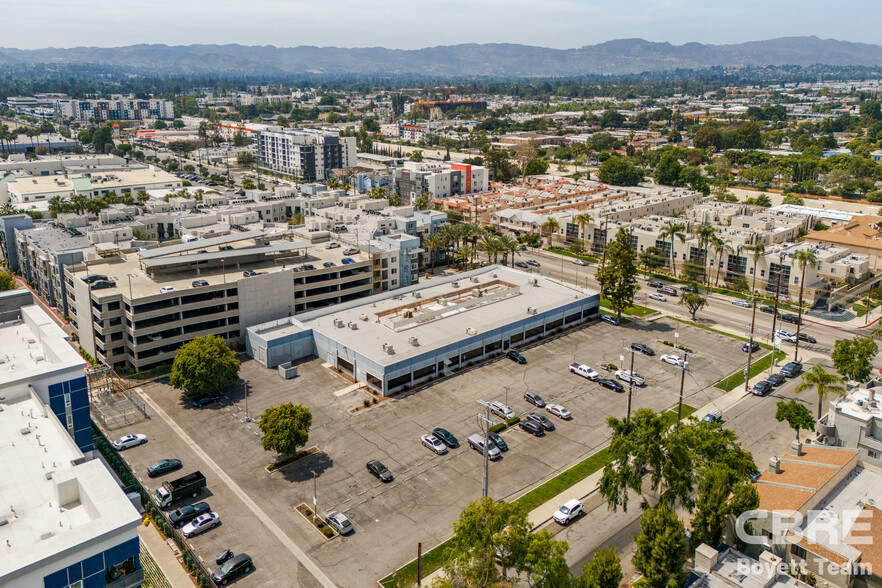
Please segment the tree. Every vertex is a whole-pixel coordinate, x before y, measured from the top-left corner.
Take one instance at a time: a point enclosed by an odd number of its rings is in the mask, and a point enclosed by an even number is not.
[[[256,159],[255,155],[251,152],[246,151],[242,151],[237,154],[237,163],[241,166],[245,167],[250,166],[256,163]]]
[[[522,182],[524,181],[527,174],[527,167],[537,156],[537,149],[534,141],[528,141],[517,146],[514,158],[522,172]]]
[[[655,171],[654,175],[657,183],[670,186],[675,186],[679,185],[682,166],[673,151],[666,151],[661,157]]]
[[[0,291],[5,291],[12,290],[16,289],[18,285],[12,273],[8,271],[4,270],[0,270]]]
[[[717,231],[715,227],[708,223],[703,223],[695,230],[695,234],[698,238],[699,249],[702,250],[701,268],[702,276],[706,277],[706,280],[709,284],[709,278],[707,275],[706,269],[708,261],[707,258],[707,254],[709,245],[712,241]]]
[[[833,364],[837,371],[848,379],[860,382],[865,382],[869,379],[872,372],[872,361],[878,353],[878,347],[871,337],[856,337],[852,339],[840,339],[836,341],[832,355]]]
[[[690,259],[683,262],[681,269],[681,278],[686,281],[692,283],[699,283],[704,274],[704,265],[695,259]]]
[[[697,131],[693,139],[693,143],[696,148],[702,149],[713,148],[713,150],[718,150],[722,144],[722,140],[720,132],[716,127],[709,125],[705,125]]]
[[[765,250],[764,243],[758,242],[757,244],[745,247],[752,252],[753,266],[753,282],[751,286],[752,292],[756,292],[757,265],[759,260],[763,257]]]
[[[417,162],[422,162],[423,160],[423,151],[421,150],[415,150],[410,154],[409,159],[410,161]]]
[[[611,309],[617,313],[617,317],[621,318],[621,312],[633,304],[635,294],[640,288],[637,280],[636,253],[631,244],[629,232],[624,229],[620,229],[615,238],[606,248],[606,262],[596,273],[596,277],[601,289],[601,294],[609,300]]]
[[[805,281],[805,271],[806,267],[813,267],[817,266],[818,262],[817,258],[813,250],[798,250],[792,257],[792,263],[796,263],[800,269],[800,284],[798,308],[797,335],[794,357],[798,362],[799,340],[799,336],[801,331],[803,302],[803,293]]]
[[[585,251],[584,242],[580,239],[577,238],[572,241],[568,247],[569,251],[574,254],[579,255],[583,254]]]
[[[552,240],[553,236],[557,231],[560,227],[559,223],[556,218],[548,216],[546,220],[541,226],[541,230],[547,235],[548,239],[548,248],[552,247]]]
[[[588,212],[584,212],[577,215],[573,218],[573,222],[580,227],[581,234],[583,241],[585,237],[585,227],[593,222],[593,218]]]
[[[643,180],[643,175],[639,169],[628,160],[620,156],[612,156],[601,164],[598,174],[599,181],[606,184],[618,186],[634,186]]]
[[[815,420],[807,407],[795,400],[791,400],[787,402],[782,401],[777,402],[776,419],[778,422],[787,421],[791,428],[795,429],[796,435],[796,442],[800,441],[799,433],[801,429],[810,430],[814,428]]]
[[[682,305],[686,307],[691,314],[693,321],[696,320],[696,313],[702,309],[707,305],[707,299],[701,296],[700,294],[692,292],[684,292],[677,305]]]
[[[197,399],[208,396],[233,383],[238,379],[240,363],[233,350],[228,347],[222,338],[214,335],[196,338],[182,346],[175,356],[169,381],[171,386],[182,391],[188,398]]]
[[[640,519],[641,532],[634,537],[637,550],[631,562],[643,575],[650,588],[665,588],[669,580],[681,572],[687,558],[688,542],[683,525],[674,512],[663,503],[645,510]]]
[[[675,262],[676,258],[675,249],[675,238],[679,239],[681,242],[685,242],[685,235],[684,231],[686,227],[685,224],[671,220],[664,223],[660,231],[659,235],[662,240],[670,239],[671,243],[670,256],[672,273],[676,277],[676,273]]]
[[[532,587],[567,587],[573,584],[565,556],[569,545],[564,541],[556,540],[553,534],[546,530],[535,533],[529,533],[523,542],[525,546],[522,557],[516,561],[515,568],[519,575],[526,573],[527,584]]]
[[[283,455],[295,455],[298,447],[303,447],[307,442],[312,419],[310,410],[301,404],[295,405],[289,402],[275,407],[267,408],[262,414],[259,419],[258,425],[263,434],[261,444],[265,451],[275,451]]]
[[[593,559],[583,566],[581,578],[577,580],[576,587],[581,588],[618,588],[623,578],[621,562],[613,547],[606,549],[600,549],[594,552]]]
[[[185,122],[181,119],[174,119],[172,125],[174,129],[181,129],[185,127]]]
[[[665,266],[666,262],[665,256],[663,251],[656,247],[650,247],[642,251],[639,255],[640,264],[644,267],[646,271],[651,273],[660,268]]]
[[[739,516],[745,511],[758,508],[759,502],[756,491],[746,478],[740,477],[730,470],[725,464],[715,463],[706,468],[699,483],[693,518],[691,524],[693,530],[692,537],[692,544],[703,543],[716,547],[721,543],[727,522]]]
[[[167,129],[168,125],[162,120],[160,119],[156,119],[153,125],[153,129],[160,130]]]

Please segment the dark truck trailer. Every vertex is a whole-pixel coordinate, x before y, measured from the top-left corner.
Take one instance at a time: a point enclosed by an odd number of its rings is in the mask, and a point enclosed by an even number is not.
[[[160,507],[165,507],[185,497],[196,497],[202,489],[206,487],[206,480],[204,476],[199,470],[174,480],[164,482],[156,491],[155,496]]]

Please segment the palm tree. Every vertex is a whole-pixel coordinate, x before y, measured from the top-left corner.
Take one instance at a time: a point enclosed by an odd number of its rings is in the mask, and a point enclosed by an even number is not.
[[[511,256],[510,262],[512,267],[514,267],[514,259],[516,255],[520,253],[520,245],[516,239],[507,235],[503,235],[499,240],[504,251],[503,256],[503,262],[507,256]]]
[[[63,211],[65,204],[65,200],[60,196],[54,196],[49,200],[48,205],[48,211],[53,218]]]
[[[717,270],[715,280],[715,285],[719,285],[719,279],[722,267],[723,255],[733,253],[734,251],[729,240],[724,240],[715,234],[711,239],[711,244],[716,252],[718,257]]]
[[[702,223],[695,231],[696,236],[697,234],[699,248],[703,253],[702,265],[703,267],[703,272],[706,278],[706,282],[709,283],[709,276],[707,270],[707,259],[708,247],[712,239],[716,234],[716,228],[708,223]]]
[[[470,259],[474,253],[474,248],[468,245],[464,245],[464,246],[460,248],[457,254],[457,258],[459,262],[463,264],[463,269],[466,269]]]
[[[803,299],[803,292],[805,280],[805,270],[807,266],[814,267],[819,263],[813,250],[807,249],[798,251],[793,255],[791,264],[795,262],[799,266],[801,272],[798,309],[797,338],[795,344],[795,350],[794,359],[798,362],[799,343],[799,339],[801,328],[801,322]]]
[[[149,198],[149,196],[146,190],[140,190],[137,194],[137,200],[142,203],[147,201]]]
[[[671,263],[671,267],[674,277],[676,277],[675,261],[674,242],[675,238],[678,238],[681,242],[685,242],[685,235],[683,231],[685,230],[685,224],[672,221],[666,221],[662,227],[660,232],[660,236],[663,240],[670,239],[671,243],[671,250],[670,255]]]
[[[560,226],[558,221],[553,217],[547,217],[546,221],[540,226],[542,230],[548,237],[548,247],[551,248],[552,244],[552,235],[558,230]]]
[[[107,205],[100,199],[89,199],[85,204],[85,208],[89,213],[97,215]]]
[[[806,372],[802,375],[802,381],[796,388],[796,392],[800,393],[805,390],[813,388],[816,390],[819,398],[818,411],[818,420],[822,415],[822,407],[828,393],[835,393],[841,396],[845,396],[845,388],[841,385],[843,378],[838,375],[826,371],[819,365],[815,365],[810,371]]]
[[[585,237],[584,230],[585,226],[592,223],[594,219],[590,214],[584,212],[577,215],[573,218],[573,222],[579,226],[581,234],[583,241],[585,241]]]
[[[74,211],[78,213],[82,213],[85,210],[88,199],[85,195],[81,194],[74,194],[70,199],[70,203]]]
[[[754,245],[745,248],[753,252],[752,256],[753,260],[753,282],[751,288],[753,293],[757,292],[756,291],[757,265],[760,258],[764,255],[765,250],[764,243],[759,242]]]
[[[431,268],[431,273],[434,274],[435,256],[435,252],[442,248],[443,246],[442,240],[438,234],[424,235],[422,247],[429,253]]]

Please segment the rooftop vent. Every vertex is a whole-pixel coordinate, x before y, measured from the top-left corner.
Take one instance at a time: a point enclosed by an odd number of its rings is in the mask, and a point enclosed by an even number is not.
[[[420,299],[422,297],[421,293],[417,291],[418,292],[414,292],[414,298]]]
[[[356,322],[350,322],[349,321],[348,326],[351,330],[357,330],[358,328],[358,326]]]
[[[368,322],[368,317],[366,314],[362,313],[359,318],[361,320],[366,322],[367,320]]]
[[[477,330],[471,327],[470,327],[466,329],[466,333],[469,335],[475,335],[479,332]]]
[[[55,532],[50,531],[46,533],[45,533],[40,536],[40,540],[47,540],[55,536]]]
[[[412,346],[417,347],[419,346],[419,342],[417,337],[410,337],[408,341]]]
[[[20,434],[22,435],[26,435],[31,433],[31,431],[30,427],[28,427],[20,429]]]
[[[479,281],[478,277],[472,277],[471,280],[471,282],[476,283],[480,282]]]
[[[459,282],[457,281],[455,281],[450,285],[454,288],[459,288]]]
[[[334,319],[334,324],[335,326],[340,328],[344,327],[344,321],[343,321],[340,319]]]
[[[769,461],[769,472],[775,474],[781,473],[780,460],[777,456],[772,456]]]

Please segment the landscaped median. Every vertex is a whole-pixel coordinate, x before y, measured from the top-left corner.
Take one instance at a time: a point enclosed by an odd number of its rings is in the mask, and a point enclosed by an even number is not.
[[[593,263],[597,263],[599,260],[595,257],[583,254],[576,254],[570,251],[563,249],[554,247],[546,249],[547,251],[561,255],[576,259],[580,259],[587,262]]]
[[[629,306],[623,310],[623,314],[639,317],[643,317],[657,312],[656,310],[643,306],[634,304],[634,305]],[[602,296],[600,303],[600,307],[611,310],[612,308],[608,299]]]
[[[610,461],[608,446],[604,447],[597,452],[513,501],[529,512],[559,495],[602,468]],[[417,561],[413,560],[389,576],[381,580],[379,584],[385,588],[405,588],[417,583]],[[421,571],[423,579],[443,566],[447,563],[447,541],[422,554],[421,560]],[[676,421],[676,408],[665,412],[661,415],[672,424]],[[687,418],[697,409],[684,403],[682,407],[682,417]]]
[[[785,358],[786,354],[780,350],[774,350],[774,356],[771,352],[751,364],[749,377],[753,378],[765,370],[769,369],[772,364],[774,357],[779,361]],[[744,384],[744,370],[740,369],[728,377],[722,380],[715,385],[716,388],[729,392]]]

